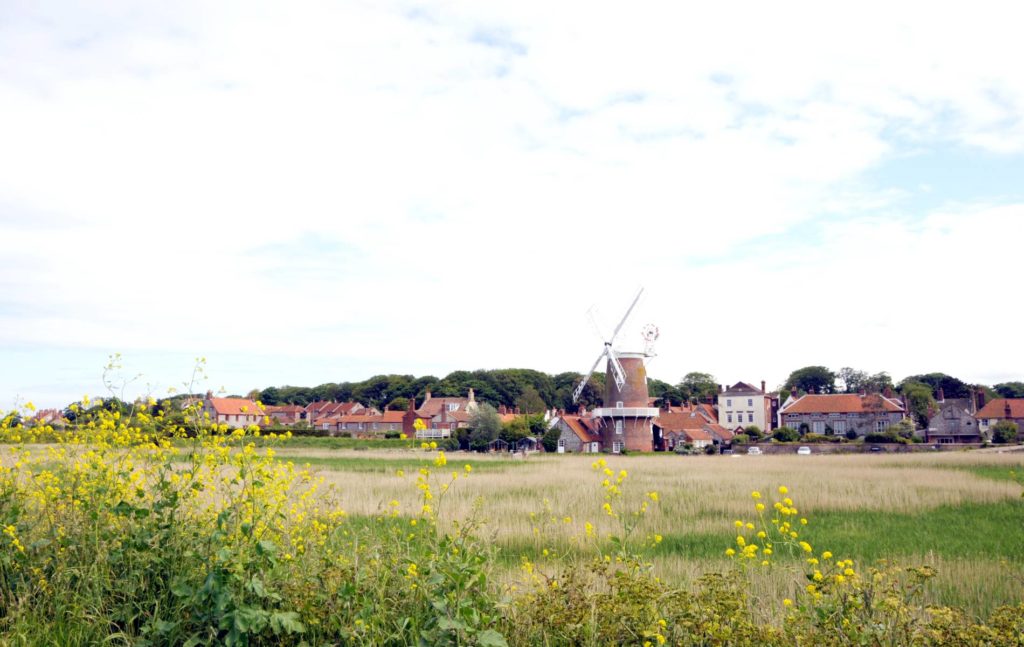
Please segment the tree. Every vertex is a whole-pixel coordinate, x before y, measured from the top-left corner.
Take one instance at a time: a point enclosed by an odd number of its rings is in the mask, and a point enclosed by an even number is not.
[[[658,379],[650,378],[648,381],[648,392],[650,397],[655,399],[655,405],[660,406],[667,404],[675,406],[681,405],[684,399],[685,399],[678,388]]]
[[[761,428],[756,425],[750,425],[744,428],[744,433],[748,436],[755,440],[760,439],[763,435]]]
[[[792,371],[783,388],[790,390],[797,389],[805,392],[824,393],[835,393],[835,373],[823,366],[809,366]]]
[[[1024,382],[1014,381],[1016,382],[1006,382],[994,385],[994,389],[999,396],[1003,398],[1024,398]]]
[[[970,397],[970,386],[957,378],[941,373],[936,372],[927,374],[908,376],[901,381],[899,387],[902,393],[904,385],[914,383],[927,385],[931,388],[933,397],[937,396],[941,387],[945,398],[965,398]]]
[[[1018,426],[1013,422],[1006,420],[1001,420],[992,426],[992,442],[999,444],[1013,443],[1017,441],[1018,433]]]
[[[879,393],[893,386],[892,380],[888,373],[884,371],[871,375],[866,372],[848,367],[842,367],[837,374],[837,378],[843,384],[843,393],[858,393],[862,391],[869,393]]]
[[[690,372],[685,375],[677,386],[677,390],[682,398],[690,402],[698,402],[717,397],[719,390],[719,385],[715,377],[709,373],[697,372]]]
[[[470,448],[479,451],[485,450],[491,441],[497,439],[502,429],[502,424],[499,416],[493,406],[483,403],[472,413],[469,420],[470,431]]]
[[[547,405],[541,397],[536,388],[531,384],[527,384],[516,399],[515,404],[524,414],[536,414],[541,413],[547,409]]]
[[[409,403],[409,399],[405,397],[400,396],[393,399],[386,405],[389,410],[396,411],[403,411],[408,409]]]
[[[542,438],[541,443],[546,452],[557,452],[558,441],[561,434],[560,429],[556,426],[546,431]]]
[[[931,417],[938,410],[933,394],[932,388],[928,384],[908,382],[904,380],[901,384],[902,394],[906,397],[909,409],[908,413],[912,415],[918,426],[927,429]]]
[[[498,436],[500,439],[510,443],[515,443],[531,435],[529,424],[525,417],[518,416],[503,424]]]

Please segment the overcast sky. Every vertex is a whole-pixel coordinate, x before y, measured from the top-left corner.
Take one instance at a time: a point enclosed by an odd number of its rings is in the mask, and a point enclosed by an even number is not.
[[[808,3],[396,2],[7,2],[0,12],[0,410],[24,399],[46,407],[101,393],[100,373],[109,353],[122,352],[127,375],[143,374],[127,395],[149,388],[158,395],[188,379],[195,356],[206,356],[210,387],[240,394],[252,388],[361,380],[381,372],[442,375],[457,369],[528,367],[552,373],[587,369],[602,347],[585,314],[592,304],[610,329],[641,285],[646,295],[617,344],[625,350],[642,348],[638,327],[651,321],[662,331],[649,374],[673,383],[691,370],[710,372],[722,382],[781,383],[792,370],[810,364],[907,374],[940,371],[983,384],[1024,378],[1021,310],[1024,215],[1024,42],[1011,3]]]

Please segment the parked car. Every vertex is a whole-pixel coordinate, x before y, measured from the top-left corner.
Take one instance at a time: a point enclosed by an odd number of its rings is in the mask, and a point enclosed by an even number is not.
[[[724,455],[733,455],[733,449],[729,448],[726,448],[721,450],[721,454]]]
[[[873,453],[877,452],[881,452],[885,450],[881,447],[877,445],[874,445],[870,447],[869,451]]]
[[[800,455],[811,455],[812,452],[810,447],[806,446],[800,446],[797,450],[797,454]]]
[[[754,446],[755,447],[749,447],[747,450],[747,454],[750,455],[760,455],[762,454],[762,450],[758,447]]]

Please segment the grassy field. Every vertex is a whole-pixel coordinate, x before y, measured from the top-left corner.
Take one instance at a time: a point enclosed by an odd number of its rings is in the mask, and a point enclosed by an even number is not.
[[[611,468],[628,470],[625,506],[638,505],[645,492],[659,491],[659,504],[652,507],[635,533],[639,539],[657,532],[665,538],[652,554],[657,568],[667,576],[685,582],[706,571],[724,568],[723,551],[732,544],[734,521],[752,519],[751,491],[771,492],[786,484],[802,515],[810,519],[804,536],[816,546],[866,565],[882,559],[909,565],[932,565],[939,571],[927,594],[931,601],[962,606],[980,615],[999,605],[1024,600],[1024,500],[1011,472],[1024,473],[1024,458],[1017,454],[950,453],[903,456],[798,456],[726,457],[631,456],[609,457]],[[611,520],[601,513],[601,478],[590,468],[594,457],[535,455],[519,460],[452,452],[449,466],[473,465],[473,476],[455,483],[442,502],[442,518],[465,518],[477,510],[511,572],[524,554],[539,560],[544,549],[556,556],[579,544],[585,522],[593,523],[600,535],[613,530]],[[432,454],[414,451],[356,452],[299,445],[284,446],[280,457],[317,467],[349,514],[373,515],[396,499],[405,511],[417,507],[417,491],[411,485],[414,470],[429,463]],[[800,586],[786,570],[755,575],[756,588],[766,595]],[[537,540],[533,528],[541,526],[543,541]]]

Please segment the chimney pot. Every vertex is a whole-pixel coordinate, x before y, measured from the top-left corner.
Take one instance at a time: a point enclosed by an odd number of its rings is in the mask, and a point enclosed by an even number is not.
[[[766,384],[765,380],[761,380],[761,389],[762,393],[766,393]]]

